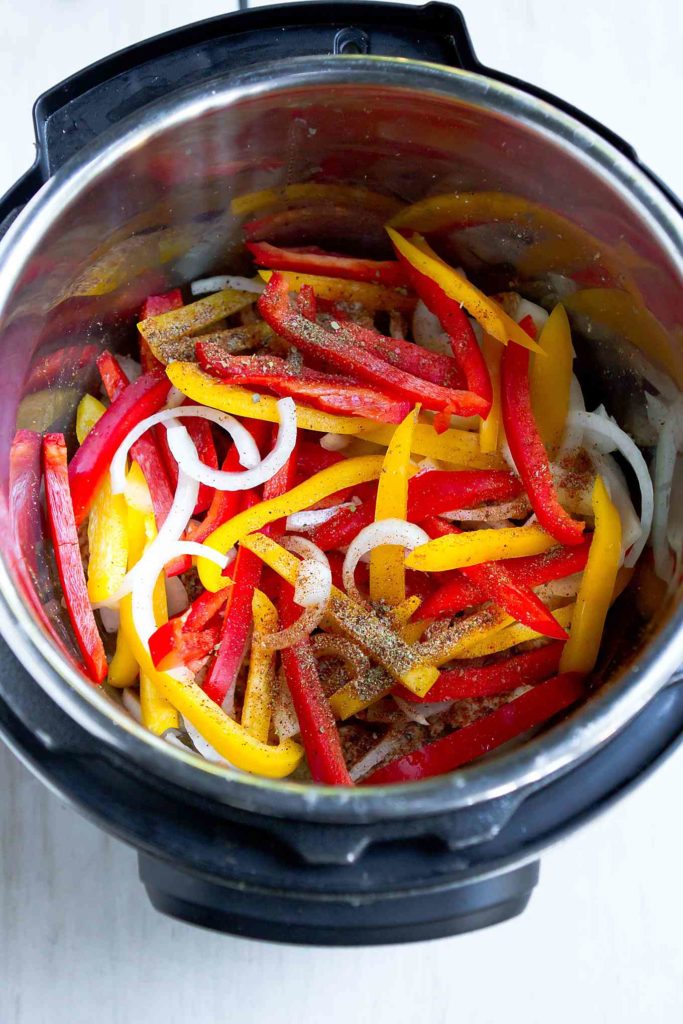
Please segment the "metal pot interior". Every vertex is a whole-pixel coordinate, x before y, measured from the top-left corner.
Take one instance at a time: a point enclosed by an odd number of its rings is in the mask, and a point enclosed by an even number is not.
[[[350,184],[407,202],[438,195],[452,196],[454,219],[440,237],[443,245],[486,291],[513,288],[549,306],[562,297],[574,322],[579,372],[590,409],[601,402],[646,450],[656,440],[646,418],[643,366],[672,392],[683,385],[680,251],[674,210],[655,186],[623,157],[578,124],[518,92],[471,75],[408,62],[362,58],[330,58],[278,66],[185,94],[148,109],[77,157],[43,190],[10,230],[3,249],[0,288],[2,374],[0,378],[0,486],[5,637],[20,654],[31,648],[31,667],[41,683],[62,696],[75,688],[99,716],[130,732],[111,697],[97,692],[75,672],[66,654],[74,649],[47,548],[38,539],[38,575],[29,571],[10,518],[10,444],[17,428],[65,431],[72,446],[75,408],[82,394],[96,386],[95,358],[103,347],[131,353],[135,344],[134,312],[145,296],[210,273],[246,270],[240,231],[242,222],[260,215],[231,213],[231,200],[255,191],[311,181]],[[646,701],[675,667],[676,600],[653,575],[647,559],[611,612],[599,673],[606,686],[564,725],[540,740],[541,762],[504,754],[486,769],[488,782],[510,787],[524,764],[536,777],[586,753],[587,746],[614,731]],[[355,209],[329,202],[307,229],[283,216],[279,238],[289,244],[319,243],[376,257],[390,255],[380,213],[361,202]],[[35,610],[42,607],[64,649]],[[66,361],[53,354],[68,347]]]

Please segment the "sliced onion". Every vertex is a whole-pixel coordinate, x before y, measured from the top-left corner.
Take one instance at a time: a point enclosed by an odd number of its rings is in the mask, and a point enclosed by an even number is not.
[[[130,383],[134,382],[142,373],[142,368],[139,362],[128,356],[118,354],[116,358],[120,366],[127,376]]]
[[[382,739],[363,757],[351,767],[349,771],[352,781],[357,782],[370,773],[373,769],[390,756],[398,751],[405,742],[405,734],[402,727],[390,729]]]
[[[325,612],[325,605],[320,604],[305,608],[300,617],[290,626],[273,633],[259,633],[253,642],[268,650],[282,650],[294,646],[307,638],[319,624]]]
[[[131,612],[134,628],[142,643],[149,649],[149,639],[157,629],[153,608],[153,592],[158,578],[167,563],[179,556],[186,555],[207,558],[224,570],[229,563],[228,557],[206,545],[188,541],[178,541],[161,545],[153,550],[156,541],[151,544],[146,553],[147,557],[144,573],[135,580],[132,590]]]
[[[330,567],[321,565],[317,560],[305,559],[299,564],[294,592],[294,602],[303,608],[309,608],[327,604],[330,596],[332,580]]]
[[[413,338],[417,344],[426,349],[443,354],[452,355],[452,351],[448,335],[444,331],[438,318],[432,313],[420,299],[416,305],[412,320],[412,326]]]
[[[260,294],[265,288],[264,282],[259,278],[251,278],[229,275],[218,275],[196,280],[191,283],[190,287],[192,296],[203,295],[221,291],[227,288],[238,291]]]
[[[356,567],[362,556],[379,546],[398,546],[411,550],[429,541],[429,535],[419,526],[400,519],[389,518],[370,524],[361,530],[348,547],[344,560],[342,571],[343,582],[347,593],[365,604],[365,600],[357,589],[355,582],[355,573]]]
[[[345,435],[334,433],[327,433],[321,437],[319,444],[324,450],[336,452],[342,450],[348,446],[353,439],[353,435]]]
[[[296,712],[288,686],[282,670],[278,677],[277,693],[272,718],[274,730],[280,741],[285,741],[294,737],[299,734],[300,728]]]
[[[543,307],[520,296],[515,314],[515,318],[518,323],[522,321],[526,316],[530,316],[534,323],[537,333],[540,333],[548,319],[549,314]]]
[[[130,431],[115,453],[110,466],[112,493],[123,493],[125,489],[126,473],[126,462],[131,446],[151,427],[161,423],[170,424],[169,430],[180,426],[177,421],[180,417],[199,418],[209,420],[224,428],[230,435],[238,451],[241,464],[246,467],[251,468],[259,464],[260,456],[257,445],[248,430],[231,415],[202,406],[197,405],[162,410],[146,418]],[[169,447],[171,447],[171,439],[169,435]],[[253,485],[245,484],[245,489]],[[283,399],[292,403],[292,399]]]
[[[440,517],[449,521],[455,521],[494,522],[502,520],[524,518],[531,510],[529,500],[524,496],[512,500],[489,505],[485,505],[472,509],[463,509],[440,513]]]
[[[102,624],[104,629],[108,634],[112,634],[118,631],[120,624],[120,617],[119,610],[106,607],[99,608]]]
[[[165,579],[165,586],[168,616],[173,617],[180,614],[186,610],[190,603],[187,591],[182,581],[178,576]]]
[[[649,535],[652,525],[654,498],[652,481],[643,456],[631,438],[614,422],[594,413],[576,411],[571,413],[567,420],[570,428],[582,428],[584,433],[584,443],[596,447],[599,443],[604,449],[606,441],[620,452],[632,467],[637,478],[641,493],[640,536],[624,560],[624,564],[628,569],[635,564],[641,553]]]
[[[351,671],[351,676],[347,683],[352,684],[356,681],[361,681],[371,668],[370,660],[358,645],[346,638],[326,633],[320,633],[311,639],[311,649],[316,657],[331,657],[342,661]]]
[[[552,598],[571,598],[576,596],[579,590],[582,578],[582,573],[578,573],[555,580],[553,580],[534,588],[536,594],[545,602]],[[638,525],[638,532],[640,532],[639,522],[636,517]]]
[[[182,719],[184,727],[197,753],[203,758],[209,762],[231,767],[238,771],[234,765],[217,752],[213,746],[207,741],[190,721],[183,716]]]
[[[313,560],[328,568],[329,570],[329,560],[326,554],[322,549],[307,538],[301,537],[287,537],[280,543],[289,551],[303,558]]]
[[[186,430],[176,423],[168,428],[169,448],[183,470],[195,480],[222,491],[241,491],[261,485],[271,479],[287,462],[295,447],[297,434],[296,407],[293,398],[278,399],[279,427],[276,441],[272,449],[263,460],[258,461],[258,450],[248,431],[228,414],[218,413],[222,417],[228,417],[220,423],[228,430],[240,452],[240,460],[244,466],[245,462],[239,446],[235,426],[249,437],[257,456],[256,462],[251,461],[251,468],[237,472],[214,469],[201,462],[195,446]],[[184,406],[181,412],[184,417],[186,410]]]
[[[617,509],[620,517],[622,532],[622,562],[627,551],[639,540],[641,533],[641,524],[630,497],[627,482],[620,468],[614,459],[609,455],[593,454],[592,458],[597,473],[603,477],[612,501]],[[656,510],[656,495],[655,497],[655,512]]]
[[[286,524],[287,530],[292,531],[305,530],[312,529],[328,521],[332,518],[341,510],[347,508],[356,508],[356,503],[352,501],[332,506],[325,508],[308,510],[294,513],[287,517]]]
[[[417,705],[397,696],[393,695],[393,699],[408,720],[424,726],[429,725],[429,719],[434,717],[448,710],[455,701],[450,700]]]
[[[578,425],[571,427],[569,425],[569,418],[573,412],[585,412],[585,402],[580,383],[576,375],[572,375],[570,390],[568,410],[568,418],[565,425],[559,457],[570,451],[581,447],[583,432],[582,428]]]
[[[176,387],[172,385],[168,394],[166,404],[167,409],[176,408],[182,405],[186,398],[186,396]]]
[[[136,695],[132,692],[131,688],[128,687],[122,690],[122,704],[133,718],[139,723],[142,724],[142,717],[140,701]]]

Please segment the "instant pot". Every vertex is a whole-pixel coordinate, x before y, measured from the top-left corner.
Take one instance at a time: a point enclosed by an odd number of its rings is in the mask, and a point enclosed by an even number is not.
[[[411,785],[341,790],[259,779],[211,764],[142,730],[111,695],[91,685],[79,671],[63,607],[49,571],[28,572],[27,563],[46,564],[42,520],[37,506],[17,517],[9,450],[17,428],[72,430],[77,400],[95,382],[94,361],[101,348],[131,349],[135,311],[145,296],[218,270],[246,270],[234,197],[300,182],[350,184],[406,202],[447,193],[463,214],[440,226],[444,246],[491,291],[511,287],[548,306],[562,297],[573,319],[579,371],[590,405],[603,401],[645,449],[655,444],[645,413],[645,392],[658,382],[671,394],[683,384],[681,206],[623,140],[583,113],[543,91],[479,64],[459,11],[445,4],[316,3],[259,9],[205,21],[136,45],[87,68],[43,95],[35,105],[36,163],[0,202],[0,506],[3,528],[0,537],[0,728],[8,745],[48,786],[92,820],[139,851],[140,876],[155,908],[182,920],[241,935],[298,943],[357,944],[409,941],[463,932],[505,920],[523,910],[537,881],[539,852],[623,796],[674,748],[683,730],[683,686],[676,672],[683,657],[683,608],[645,563],[611,612],[596,688],[584,704],[530,741],[442,778]],[[379,257],[387,250],[380,217],[361,204],[357,209],[320,204],[316,236]],[[297,217],[282,219],[285,242],[296,242]]]

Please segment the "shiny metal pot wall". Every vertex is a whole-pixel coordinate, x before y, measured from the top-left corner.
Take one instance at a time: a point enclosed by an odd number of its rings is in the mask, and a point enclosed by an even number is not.
[[[579,362],[589,400],[602,401],[645,447],[653,442],[644,412],[642,373],[646,361],[672,393],[683,383],[681,221],[662,191],[623,155],[588,129],[543,102],[479,76],[410,61],[361,57],[331,57],[288,61],[180,93],[114,128],[71,160],[22,212],[5,237],[0,256],[0,499],[3,515],[0,625],[9,645],[53,699],[111,748],[123,751],[135,762],[213,798],[278,814],[301,811],[320,820],[366,820],[463,806],[534,783],[583,759],[630,720],[666,682],[681,661],[681,613],[675,599],[664,599],[647,573],[636,580],[616,610],[604,651],[604,687],[566,721],[525,747],[444,779],[410,787],[342,794],[243,777],[231,778],[142,732],[114,702],[81,678],[34,612],[37,599],[70,645],[58,593],[44,573],[36,596],[9,513],[10,446],[17,427],[71,430],[78,398],[93,382],[94,358],[103,346],[124,350],[133,344],[132,314],[146,294],[215,271],[244,269],[240,252],[241,223],[260,217],[257,207],[230,213],[230,200],[257,190],[319,180],[351,184],[408,202],[445,195],[437,217],[443,245],[492,289],[516,288],[536,300],[564,299],[577,329]],[[383,206],[361,199],[350,207],[344,198],[317,208],[310,236],[380,256],[386,249]],[[306,243],[306,227],[283,214],[277,223],[283,241]],[[70,347],[56,378],[49,354]]]

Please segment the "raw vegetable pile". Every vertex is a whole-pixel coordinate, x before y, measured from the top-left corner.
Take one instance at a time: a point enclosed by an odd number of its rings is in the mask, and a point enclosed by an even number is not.
[[[653,516],[653,486],[640,450],[603,409],[586,412],[574,368],[570,326],[561,304],[548,313],[512,292],[490,297],[438,256],[422,236],[400,227],[387,227],[397,258],[379,261],[258,241],[246,243],[259,274],[252,278],[212,278],[148,299],[139,316],[139,363],[104,352],[98,359],[103,399],[86,394],[77,411],[78,448],[69,463],[63,436],[20,431],[14,443],[15,468],[41,447],[47,516],[64,598],[88,677],[120,692],[124,706],[152,732],[218,763],[271,778],[294,777],[334,785],[393,783],[446,773],[541,725],[581,699],[598,657],[605,619],[648,540]],[[629,463],[640,488],[640,516],[635,512],[615,450]]]

